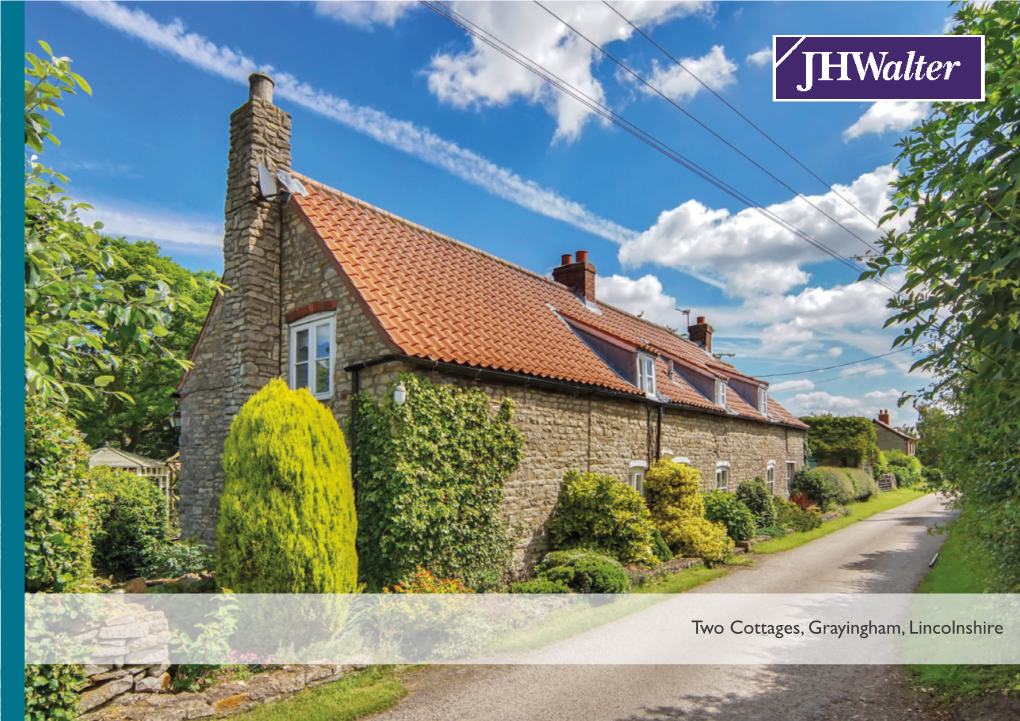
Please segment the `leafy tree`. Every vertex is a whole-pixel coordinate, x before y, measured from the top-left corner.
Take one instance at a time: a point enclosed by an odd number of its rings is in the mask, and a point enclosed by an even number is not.
[[[165,326],[168,332],[160,348],[153,348],[133,366],[124,366],[108,372],[114,378],[105,388],[132,394],[133,403],[111,393],[73,398],[71,405],[79,417],[78,426],[90,446],[110,445],[160,459],[176,453],[179,431],[169,427],[168,416],[175,408],[171,394],[181,380],[183,369],[175,359],[187,357],[195,343],[218,287],[218,279],[212,271],[190,271],[160,253],[160,247],[153,242],[103,238],[102,247],[116,254],[126,262],[98,273],[101,278],[122,283],[127,298],[136,299],[144,297],[149,283],[128,280],[133,273],[144,270],[147,276],[163,278],[173,294],[192,302],[180,304],[170,312]],[[175,358],[168,357],[164,351],[171,353]]]
[[[116,378],[111,372],[123,367],[135,367],[154,352],[174,358],[162,341],[170,332],[166,327],[169,313],[192,301],[176,296],[162,277],[132,271],[122,280],[104,277],[114,268],[127,268],[125,261],[108,247],[99,232],[101,224],[84,225],[77,214],[91,206],[73,201],[63,188],[67,177],[41,166],[34,156],[26,158],[25,187],[25,347],[26,386],[29,392],[68,401],[70,394],[93,397],[98,393],[110,393],[129,403],[131,397],[126,391],[106,389]],[[39,43],[49,56],[46,60],[26,52],[25,87],[25,144],[31,151],[43,152],[45,142],[59,144],[46,113],[63,114],[58,101],[80,88],[90,94],[88,83],[70,70],[70,59],[53,56],[47,44]],[[129,284],[142,284],[145,292],[133,297],[125,290]]]
[[[861,467],[864,463],[869,462],[877,452],[877,436],[872,421],[862,417],[843,417],[828,415],[804,417],[799,420],[810,426],[807,443],[813,458],[823,465],[842,465],[848,467]]]
[[[863,278],[885,276],[902,280],[888,323],[905,327],[894,345],[914,347],[919,356],[913,367],[931,372],[935,379],[917,398],[922,404],[947,404],[952,413],[929,425],[949,424],[947,432],[926,432],[923,416],[921,432],[942,445],[936,462],[959,495],[963,512],[997,574],[988,584],[997,591],[1020,591],[1020,255],[1020,82],[1020,3],[958,5],[954,35],[985,35],[985,102],[935,102],[929,117],[902,140],[890,217],[900,216],[910,220],[905,230],[888,234],[881,242],[881,255],[870,260]]]

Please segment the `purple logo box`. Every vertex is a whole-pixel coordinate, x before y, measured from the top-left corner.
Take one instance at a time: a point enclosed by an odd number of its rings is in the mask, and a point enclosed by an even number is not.
[[[945,101],[981,101],[985,99],[984,76],[984,35],[947,36],[943,35],[913,36],[774,36],[773,101],[869,101],[892,100]]]

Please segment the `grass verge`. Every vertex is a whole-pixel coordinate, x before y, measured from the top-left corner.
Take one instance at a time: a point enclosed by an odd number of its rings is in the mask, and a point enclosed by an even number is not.
[[[949,527],[948,537],[941,550],[937,563],[927,574],[918,589],[918,593],[983,593],[988,589],[984,579],[990,576],[989,560],[980,551],[978,544],[969,537],[964,524],[956,522]],[[938,665],[908,665],[912,681],[915,685],[932,689],[947,699],[976,695],[991,692],[1002,692],[1020,694],[1020,665]]]
[[[397,677],[397,670],[392,666],[372,666],[362,672],[299,693],[289,700],[261,707],[238,716],[239,721],[353,721],[384,710],[394,705],[406,695],[407,691]]]
[[[768,554],[786,551],[806,544],[879,513],[899,506],[927,495],[928,489],[918,490],[906,488],[882,493],[865,502],[851,504],[850,515],[824,522],[820,527],[807,532],[795,533],[758,544],[754,547],[753,552],[757,554]]]

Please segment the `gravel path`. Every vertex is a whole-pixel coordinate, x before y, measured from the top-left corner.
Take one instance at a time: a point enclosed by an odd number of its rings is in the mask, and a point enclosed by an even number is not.
[[[411,694],[401,704],[376,718],[381,721],[472,720],[643,721],[676,719],[724,721],[851,721],[928,721],[925,696],[905,687],[898,667],[870,666],[680,666],[658,665],[601,666],[564,665],[560,666],[433,666],[404,677]],[[770,556],[757,556],[753,567],[737,567],[727,576],[689,593],[901,593],[914,591],[944,538],[928,534],[929,528],[951,517],[935,496],[927,496],[848,527],[798,549]]]

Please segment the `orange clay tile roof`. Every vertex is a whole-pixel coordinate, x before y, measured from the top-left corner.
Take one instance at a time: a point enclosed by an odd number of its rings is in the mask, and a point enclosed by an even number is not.
[[[657,354],[657,391],[673,404],[718,412],[723,410],[684,379],[683,374],[700,372],[725,379],[736,372],[695,344],[662,327],[602,303],[593,312],[566,286],[402,219],[300,175],[308,195],[293,195],[291,203],[322,242],[393,346],[409,356],[598,387],[640,397],[645,394],[610,368],[570,327],[587,326],[628,345]],[[804,428],[808,427],[770,398],[767,419],[730,388],[727,396],[729,413],[746,418]],[[669,373],[670,358],[679,372]]]

